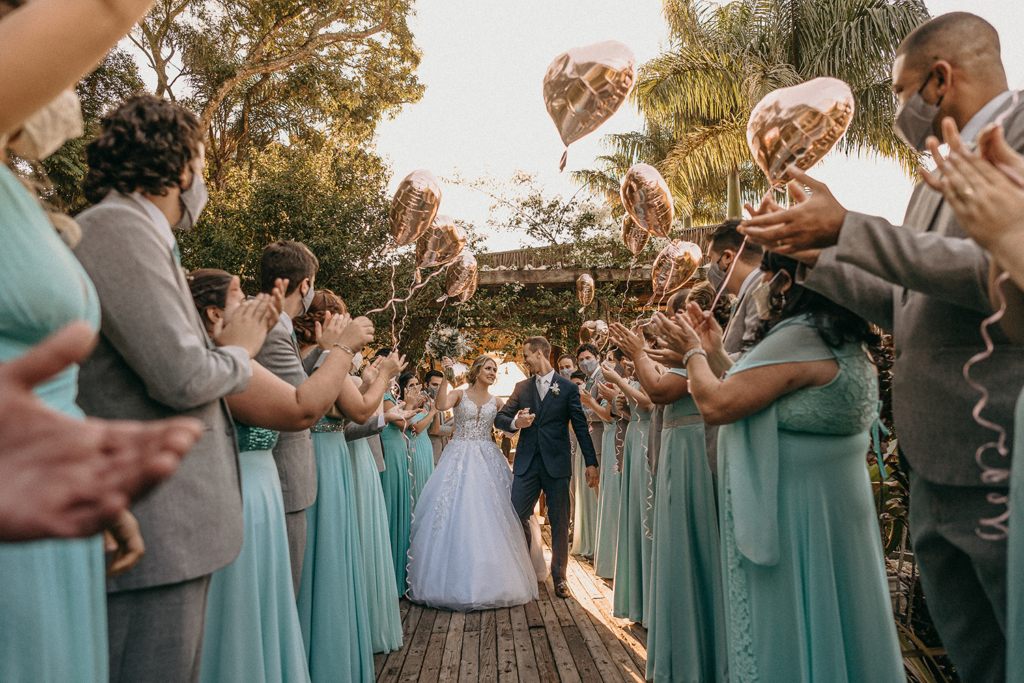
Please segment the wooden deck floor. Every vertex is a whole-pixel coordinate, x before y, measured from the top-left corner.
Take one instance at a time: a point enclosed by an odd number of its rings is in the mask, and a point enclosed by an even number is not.
[[[567,578],[574,597],[563,600],[555,597],[550,577],[541,587],[539,600],[519,607],[468,613],[442,612],[401,600],[405,646],[399,651],[375,656],[377,683],[631,683],[643,683],[646,664],[646,629],[612,615],[612,591],[608,584],[594,575],[590,562],[571,556]]]

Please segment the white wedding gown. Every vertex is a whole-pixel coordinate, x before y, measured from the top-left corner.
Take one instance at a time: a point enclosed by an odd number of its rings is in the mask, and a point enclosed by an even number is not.
[[[416,505],[411,531],[408,598],[431,607],[465,612],[524,604],[538,598],[538,575],[535,565],[546,572],[536,516],[533,521],[533,558],[529,552],[523,529],[511,503],[512,474],[507,461],[490,437],[497,406],[494,397],[480,407],[464,394],[454,410],[454,432]]]

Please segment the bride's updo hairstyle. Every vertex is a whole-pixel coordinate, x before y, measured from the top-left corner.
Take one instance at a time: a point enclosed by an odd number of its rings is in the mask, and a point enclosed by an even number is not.
[[[344,315],[348,311],[342,299],[329,289],[320,289],[315,292],[308,311],[304,314],[293,319],[293,325],[296,337],[300,345],[309,346],[316,344],[316,323],[323,323],[328,311],[335,315]]]
[[[476,381],[485,364],[489,361],[494,362],[497,368],[497,361],[492,357],[486,354],[477,357],[474,361],[467,374],[467,385],[472,386]]]

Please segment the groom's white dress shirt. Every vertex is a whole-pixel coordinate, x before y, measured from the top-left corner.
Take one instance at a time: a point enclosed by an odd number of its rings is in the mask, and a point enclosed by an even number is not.
[[[544,376],[536,376],[538,394],[541,401],[543,401],[551,385],[555,373],[554,369]]]

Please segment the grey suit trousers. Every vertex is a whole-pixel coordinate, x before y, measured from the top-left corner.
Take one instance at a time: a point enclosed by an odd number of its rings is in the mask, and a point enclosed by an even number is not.
[[[304,556],[306,545],[307,532],[306,509],[297,511],[285,513],[285,518],[294,591],[297,599],[301,580]]]
[[[186,582],[108,593],[107,602],[111,683],[195,683],[199,680],[205,628],[207,600],[212,575],[206,575]]]
[[[977,535],[978,520],[999,515],[1004,509],[988,502],[986,495],[1007,493],[987,487],[968,487],[934,484],[911,472],[909,523],[913,548],[930,614],[962,681],[966,683],[999,683],[1005,680],[1006,640],[1006,579],[1007,545],[1005,540],[987,541]]]

